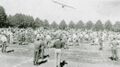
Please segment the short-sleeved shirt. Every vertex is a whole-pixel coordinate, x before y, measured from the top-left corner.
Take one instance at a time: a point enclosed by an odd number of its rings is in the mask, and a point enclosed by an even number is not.
[[[111,42],[112,46],[112,49],[117,49],[118,42],[114,40],[114,41]]]
[[[59,40],[57,40],[54,44],[54,48],[59,49],[63,48],[64,46],[64,42],[62,42]]]
[[[0,41],[3,42],[7,42],[7,37],[4,35],[0,35]]]
[[[44,47],[44,43],[45,45],[44,41],[35,41],[34,44],[35,48],[34,46],[35,50],[38,50]]]

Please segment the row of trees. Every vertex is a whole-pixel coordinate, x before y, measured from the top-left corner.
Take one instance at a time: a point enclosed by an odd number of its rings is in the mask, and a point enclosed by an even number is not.
[[[46,29],[52,29],[50,28],[55,29],[71,29],[69,28],[75,29],[79,29],[86,30],[84,29],[92,30],[90,29],[98,31],[101,30],[109,30],[107,31],[111,30],[116,31],[120,31],[120,23],[118,20],[113,26],[109,20],[104,23],[106,24],[103,24],[99,19],[95,24],[91,21],[89,21],[85,23],[82,21],[81,20],[75,24],[75,22],[71,21],[70,20],[69,24],[66,24],[65,20],[62,20],[58,25],[57,22],[54,21],[53,23],[49,24],[48,20],[45,19],[44,21],[39,19],[39,18],[34,19],[32,16],[21,14],[16,14],[12,16],[11,15],[9,16],[6,15],[4,8],[0,6],[0,27],[11,27],[26,28],[30,27],[33,28],[37,28],[42,27]]]

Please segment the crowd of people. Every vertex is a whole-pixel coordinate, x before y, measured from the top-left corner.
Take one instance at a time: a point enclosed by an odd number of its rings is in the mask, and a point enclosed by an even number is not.
[[[56,67],[59,67],[59,63],[61,62],[60,57],[61,59],[61,52],[62,54],[61,50],[62,48],[66,49],[70,47],[68,46],[79,46],[82,42],[86,42],[90,44],[88,45],[98,45],[99,47],[98,51],[99,50],[104,50],[103,45],[105,45],[104,42],[107,42],[111,45],[108,47],[111,47],[111,55],[112,53],[111,59],[115,61],[119,60],[118,59],[117,52],[118,54],[117,50],[117,46],[118,46],[120,42],[119,43],[120,38],[120,34],[119,32],[107,31],[100,31],[84,30],[77,29],[61,30],[57,30],[53,29],[49,30],[42,28],[34,29],[36,30],[29,28],[25,29],[13,28],[1,28],[0,31],[0,42],[2,49],[2,53],[6,53],[7,46],[8,48],[10,44],[28,45],[30,44],[28,43],[33,43],[35,47],[34,50],[34,64],[35,66],[38,62],[39,58],[44,59],[44,51],[45,53],[44,49],[47,48],[55,48]]]

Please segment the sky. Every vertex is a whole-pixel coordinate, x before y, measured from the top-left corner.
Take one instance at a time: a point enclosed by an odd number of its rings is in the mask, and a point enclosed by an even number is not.
[[[62,6],[58,4],[53,2],[53,0],[0,0],[0,5],[3,6],[8,16],[9,15],[15,15],[17,13],[22,13],[24,14],[33,16],[34,18],[39,17],[41,20],[48,19],[48,20],[51,24],[54,20],[55,21],[59,23],[59,22],[64,19],[68,24],[71,20],[75,22],[76,24],[79,20],[83,20],[81,21],[86,22],[90,20],[94,22],[98,21],[96,20],[101,20],[103,23],[108,20],[110,20],[113,24],[116,21],[120,21],[120,0],[54,0],[64,4],[74,7],[75,9],[70,8],[68,7],[62,8]]]

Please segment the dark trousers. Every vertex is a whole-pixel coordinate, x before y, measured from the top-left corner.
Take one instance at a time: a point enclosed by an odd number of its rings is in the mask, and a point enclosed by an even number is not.
[[[42,59],[43,61],[44,57],[44,49],[42,49],[34,51],[34,64],[37,64],[39,59]]]
[[[7,49],[6,43],[3,43],[2,46],[2,53],[5,53],[6,51],[6,47]]]
[[[40,58],[43,59],[44,59],[44,49],[40,49],[42,50],[39,50]]]
[[[99,43],[100,47],[99,50],[102,50],[103,48],[103,43],[101,42]]]
[[[38,63],[39,57],[39,50],[35,51],[34,52],[34,62],[33,60],[34,64],[34,65]]]
[[[118,60],[117,51],[116,49],[112,49],[112,54],[113,60]]]

